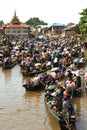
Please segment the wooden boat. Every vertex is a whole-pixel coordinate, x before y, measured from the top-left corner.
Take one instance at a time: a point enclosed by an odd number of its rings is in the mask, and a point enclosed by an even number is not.
[[[14,63],[7,64],[3,63],[2,66],[3,69],[10,69],[16,65],[17,64],[16,60]]]
[[[49,111],[52,115],[58,122],[61,129],[62,130],[76,130],[76,123],[75,114],[71,115],[69,119],[70,120],[67,120],[66,115],[61,114],[63,113],[59,114],[57,113],[54,106],[54,110],[50,105],[51,98],[49,99],[46,95],[44,99],[44,100],[47,107]]]
[[[48,69],[41,69],[43,70],[38,70],[33,72],[29,72],[25,71],[22,72],[23,76],[34,76],[34,75],[42,73],[46,71]]]
[[[35,85],[32,83],[27,84],[23,84],[23,88],[24,87],[26,91],[34,91],[43,90],[44,88],[44,84],[41,82],[39,82],[39,83]]]

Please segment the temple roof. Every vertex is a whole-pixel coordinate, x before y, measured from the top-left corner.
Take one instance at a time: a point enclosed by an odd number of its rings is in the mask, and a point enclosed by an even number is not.
[[[27,25],[21,22],[20,21],[16,14],[16,11],[15,11],[12,19],[9,23],[5,24],[5,27],[12,27],[16,28],[14,27],[21,28],[23,28],[21,27],[26,28],[30,26],[28,25]]]
[[[12,24],[21,24],[20,20],[19,19],[16,14],[16,10],[15,9],[14,15],[11,21]]]

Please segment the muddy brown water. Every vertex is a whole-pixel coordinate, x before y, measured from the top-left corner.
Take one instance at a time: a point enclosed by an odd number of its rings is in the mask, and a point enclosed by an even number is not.
[[[44,102],[44,91],[32,92],[26,92],[22,85],[24,82],[28,82],[29,77],[25,78],[23,77],[21,73],[21,70],[19,65],[16,65],[15,67],[10,70],[3,70],[0,66],[0,130],[60,130],[59,124],[58,123],[49,112]],[[81,98],[75,98],[73,102],[76,110],[77,120],[77,129],[80,130],[87,130],[87,96],[85,95]]]

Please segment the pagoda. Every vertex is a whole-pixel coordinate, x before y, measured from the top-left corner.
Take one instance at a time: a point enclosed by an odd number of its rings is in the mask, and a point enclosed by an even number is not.
[[[16,14],[16,10],[15,9],[14,15],[11,21],[12,24],[19,24],[17,25],[21,24],[21,23]]]
[[[29,29],[29,26],[21,22],[20,21],[16,14],[16,10],[15,9],[13,17],[11,21],[9,23],[5,24],[5,34],[7,35],[11,35],[21,37],[28,37],[30,27]]]

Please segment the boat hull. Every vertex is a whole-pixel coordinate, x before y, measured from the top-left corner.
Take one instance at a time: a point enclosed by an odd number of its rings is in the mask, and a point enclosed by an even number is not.
[[[44,89],[44,85],[41,83],[40,83],[36,85],[30,84],[24,84],[23,87],[24,87],[26,91],[34,91],[43,90]]]
[[[44,70],[33,72],[22,72],[23,76],[27,77],[28,76],[34,76],[34,75],[42,73],[46,71],[46,69]]]
[[[76,130],[76,123],[75,123],[76,121],[75,121],[75,114],[73,113],[73,116],[72,116],[73,118],[71,118],[71,116],[70,116],[69,122],[67,121],[67,119],[66,119],[66,115],[63,115],[63,114],[57,114],[57,112],[55,112],[55,109],[52,109],[51,106],[49,104],[50,101],[49,101],[49,98],[46,97],[46,95],[45,95],[44,101],[45,101],[45,103],[49,111],[51,114],[58,122],[61,129],[61,130]],[[70,124],[69,124],[70,123]],[[69,126],[70,125],[70,126]]]
[[[15,63],[9,64],[8,65],[3,63],[2,66],[3,69],[10,69],[14,67],[17,63],[16,61]]]

